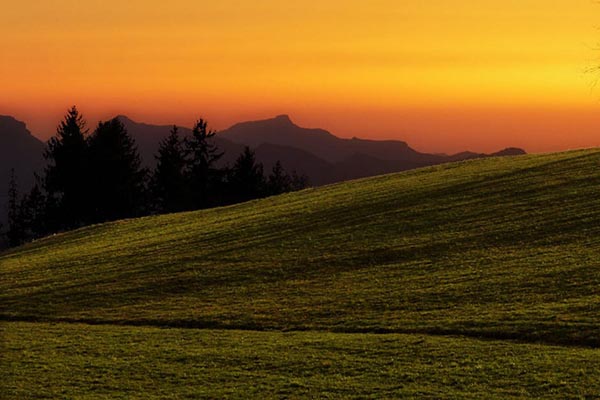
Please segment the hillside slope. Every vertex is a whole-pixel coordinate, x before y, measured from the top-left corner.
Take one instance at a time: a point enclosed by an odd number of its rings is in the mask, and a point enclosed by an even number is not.
[[[483,159],[439,166],[333,185],[218,209],[117,222],[87,228],[42,240],[0,255],[0,317],[6,320],[40,320],[192,327],[294,330],[314,329],[347,332],[447,333],[586,345],[600,345],[600,150],[589,150],[554,154]]]

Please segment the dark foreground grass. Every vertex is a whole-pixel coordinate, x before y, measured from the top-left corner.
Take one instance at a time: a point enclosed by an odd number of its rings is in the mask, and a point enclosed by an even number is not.
[[[3,378],[0,387],[5,398],[27,399],[32,398],[266,398],[393,398],[404,397],[427,398],[595,398],[600,392],[600,350],[422,335],[403,335],[343,334],[316,332],[295,332],[291,333],[100,326],[90,326],[78,324],[2,323],[3,342],[0,363]]]

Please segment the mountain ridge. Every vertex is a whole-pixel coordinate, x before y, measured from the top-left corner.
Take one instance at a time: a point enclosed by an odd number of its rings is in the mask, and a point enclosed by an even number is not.
[[[11,116],[4,115],[0,115],[0,224],[6,224],[7,218],[7,209],[8,191],[10,176],[10,171],[14,169],[18,187],[21,193],[29,190],[35,181],[34,172],[40,172],[44,164],[43,155],[44,143],[31,133],[24,122],[17,119]]]
[[[523,149],[509,148],[490,154],[467,152],[450,155],[422,153],[410,147],[406,142],[398,140],[378,140],[354,138],[348,139],[338,137],[326,130],[318,128],[304,128],[295,124],[288,114],[282,114],[273,118],[237,123],[228,128],[218,131],[213,141],[225,153],[220,165],[232,164],[246,145],[257,151],[257,160],[263,163],[267,172],[273,166],[276,160],[280,160],[285,168],[307,176],[312,185],[321,185],[379,174],[397,172],[420,167],[483,157],[527,154]],[[118,115],[137,143],[146,166],[152,166],[152,155],[156,153],[159,141],[168,134],[173,125],[154,125],[137,122],[124,115]],[[179,126],[181,136],[191,135],[191,129]],[[286,155],[294,154],[293,163],[286,160]],[[362,165],[352,164],[359,160]]]
[[[236,123],[229,128],[219,131],[219,135],[234,142],[243,143],[250,146],[255,146],[265,143],[284,145],[301,148],[331,162],[339,162],[355,154],[362,154],[388,161],[393,161],[403,160],[427,164],[488,156],[515,155],[527,154],[524,150],[514,147],[506,148],[492,154],[465,152],[449,155],[425,153],[413,149],[406,141],[389,139],[385,140],[365,139],[356,137],[350,138],[341,138],[324,129],[316,128],[303,128],[294,123],[286,113],[273,118]],[[332,149],[325,146],[337,146]]]

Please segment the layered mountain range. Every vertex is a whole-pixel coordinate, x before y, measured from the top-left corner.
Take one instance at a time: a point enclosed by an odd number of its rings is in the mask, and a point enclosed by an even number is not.
[[[284,168],[307,176],[311,185],[317,186],[352,179],[407,170],[430,165],[483,157],[526,154],[522,149],[510,148],[491,154],[467,152],[451,155],[421,153],[411,148],[406,142],[393,140],[380,141],[355,138],[349,139],[340,138],[323,129],[309,129],[298,126],[285,114],[271,119],[239,123],[218,133],[214,139],[215,143],[224,154],[220,161],[222,165],[231,165],[247,145],[254,149],[258,161],[263,163],[267,173],[278,160],[282,162]],[[8,186],[10,170],[14,169],[21,191],[27,191],[34,181],[34,172],[43,170],[44,163],[43,154],[45,144],[31,134],[24,123],[8,116],[0,116],[0,223],[5,223]],[[121,114],[120,119],[136,142],[144,165],[151,169],[155,164],[155,157],[160,141],[167,136],[172,126],[168,125],[152,125],[136,122]],[[179,128],[183,136],[191,135],[190,128]]]
[[[340,138],[323,129],[309,129],[298,126],[286,115],[281,115],[271,119],[238,123],[227,129],[218,132],[214,139],[215,143],[225,154],[220,163],[232,164],[246,145],[254,149],[258,160],[263,163],[267,172],[278,159],[288,171],[295,171],[308,177],[311,184],[316,186],[346,180],[406,170],[448,162],[493,156],[516,155],[526,154],[524,150],[515,148],[508,148],[496,153],[488,154],[465,152],[453,155],[421,153],[411,148],[406,142],[394,140],[368,140],[356,138],[348,139]],[[168,134],[172,126],[163,126],[151,125],[135,122],[125,116],[118,116],[135,139],[145,164],[149,166],[154,165],[154,159],[160,140]],[[182,135],[191,135],[191,130],[186,128],[179,128]]]

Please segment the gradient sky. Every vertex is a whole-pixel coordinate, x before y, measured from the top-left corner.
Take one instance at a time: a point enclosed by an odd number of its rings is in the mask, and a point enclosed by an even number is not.
[[[33,133],[42,138],[50,137],[67,107],[76,103],[91,124],[119,113],[144,122],[190,124],[201,115],[215,128],[224,128],[237,121],[263,118],[285,113],[302,126],[325,128],[342,137],[394,138],[405,140],[420,151],[451,152],[466,150],[490,151],[509,146],[520,146],[534,152],[600,145],[600,89],[593,86],[600,75],[588,71],[600,62],[599,44],[600,4],[592,0],[360,0],[236,0],[160,0],[22,0],[5,2],[0,13],[0,112],[25,120]]]

